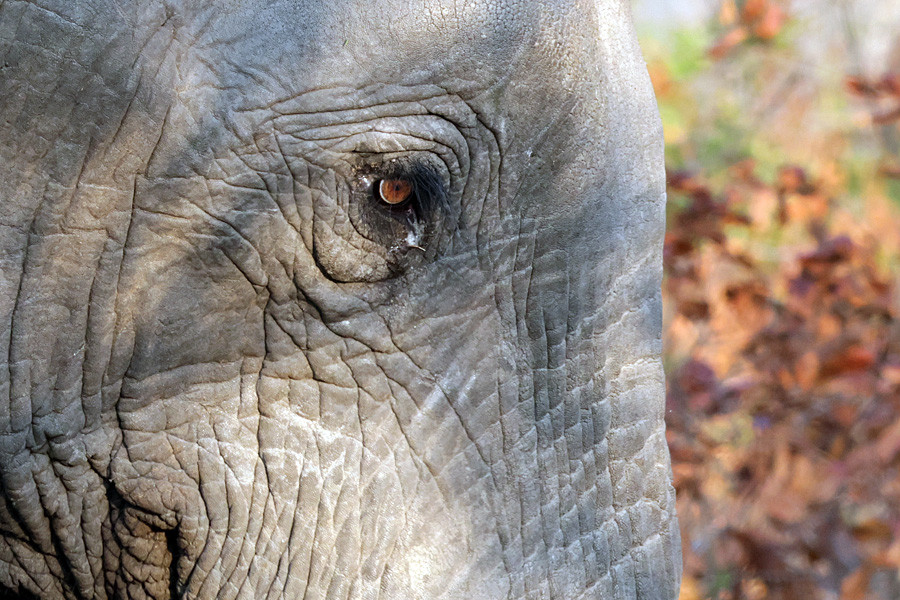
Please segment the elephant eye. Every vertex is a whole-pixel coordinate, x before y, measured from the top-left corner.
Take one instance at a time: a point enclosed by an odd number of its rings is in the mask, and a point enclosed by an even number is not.
[[[386,204],[394,206],[399,205],[409,200],[412,195],[413,189],[413,185],[409,180],[403,179],[385,179],[380,181],[377,187],[377,193],[380,200]]]

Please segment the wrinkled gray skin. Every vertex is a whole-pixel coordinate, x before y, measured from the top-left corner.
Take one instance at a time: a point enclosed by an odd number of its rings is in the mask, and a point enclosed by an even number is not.
[[[514,0],[166,0],[7,0],[0,2],[0,303],[3,360],[0,399],[0,586],[40,598],[671,599],[678,594],[680,554],[663,420],[660,289],[664,194],[660,123],[624,0],[523,2]],[[432,190],[420,196],[413,216],[382,207],[369,186],[401,169],[431,172]]]

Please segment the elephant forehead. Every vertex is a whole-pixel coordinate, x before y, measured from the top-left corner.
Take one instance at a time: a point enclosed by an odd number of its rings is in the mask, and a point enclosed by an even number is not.
[[[352,38],[377,40],[383,50],[398,48],[419,37],[427,37],[429,43],[446,49],[452,44],[492,35],[521,33],[534,26],[541,12],[552,10],[537,3],[503,0],[374,0],[367,2],[356,0],[341,0],[325,3],[314,0],[237,0],[226,5],[216,4],[215,19],[220,26],[236,33],[251,26],[257,35],[261,26],[273,44],[295,43],[300,46],[314,39],[317,43],[333,38],[337,46],[342,46]]]
[[[583,41],[597,37],[598,2],[544,3],[497,0],[371,0],[339,0],[328,2],[305,0],[237,0],[223,4],[196,3],[196,12],[185,8],[177,17],[183,25],[183,41],[203,55],[227,59],[214,65],[217,69],[277,79],[280,86],[304,88],[378,82],[413,84],[444,81],[450,86],[482,91],[496,82],[506,80],[524,65],[539,72],[551,84],[586,68],[597,59],[584,53]],[[537,55],[551,60],[543,65],[535,63]],[[243,85],[245,95],[261,91]],[[619,6],[619,0],[598,3]],[[615,20],[626,20],[624,13]]]

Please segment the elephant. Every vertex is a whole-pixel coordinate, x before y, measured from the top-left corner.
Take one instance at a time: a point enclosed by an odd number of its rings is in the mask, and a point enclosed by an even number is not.
[[[669,454],[665,437],[660,294],[666,197],[661,122],[626,0],[511,1],[507,0],[2,0],[0,8],[0,299],[3,358],[0,417],[0,593],[9,598],[88,599],[672,599],[678,596],[681,556]]]

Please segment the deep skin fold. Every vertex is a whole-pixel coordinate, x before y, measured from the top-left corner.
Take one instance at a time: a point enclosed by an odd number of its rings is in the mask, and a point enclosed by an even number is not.
[[[624,3],[257,2],[143,2],[126,10],[109,0],[37,3],[7,0],[0,11],[0,128],[0,313],[5,321],[0,441],[0,585],[23,596],[51,598],[675,598],[681,568],[663,426],[659,294],[664,191],[659,121]],[[358,176],[366,171],[415,180],[417,217],[427,225],[421,249],[405,247],[407,219],[387,218]]]

